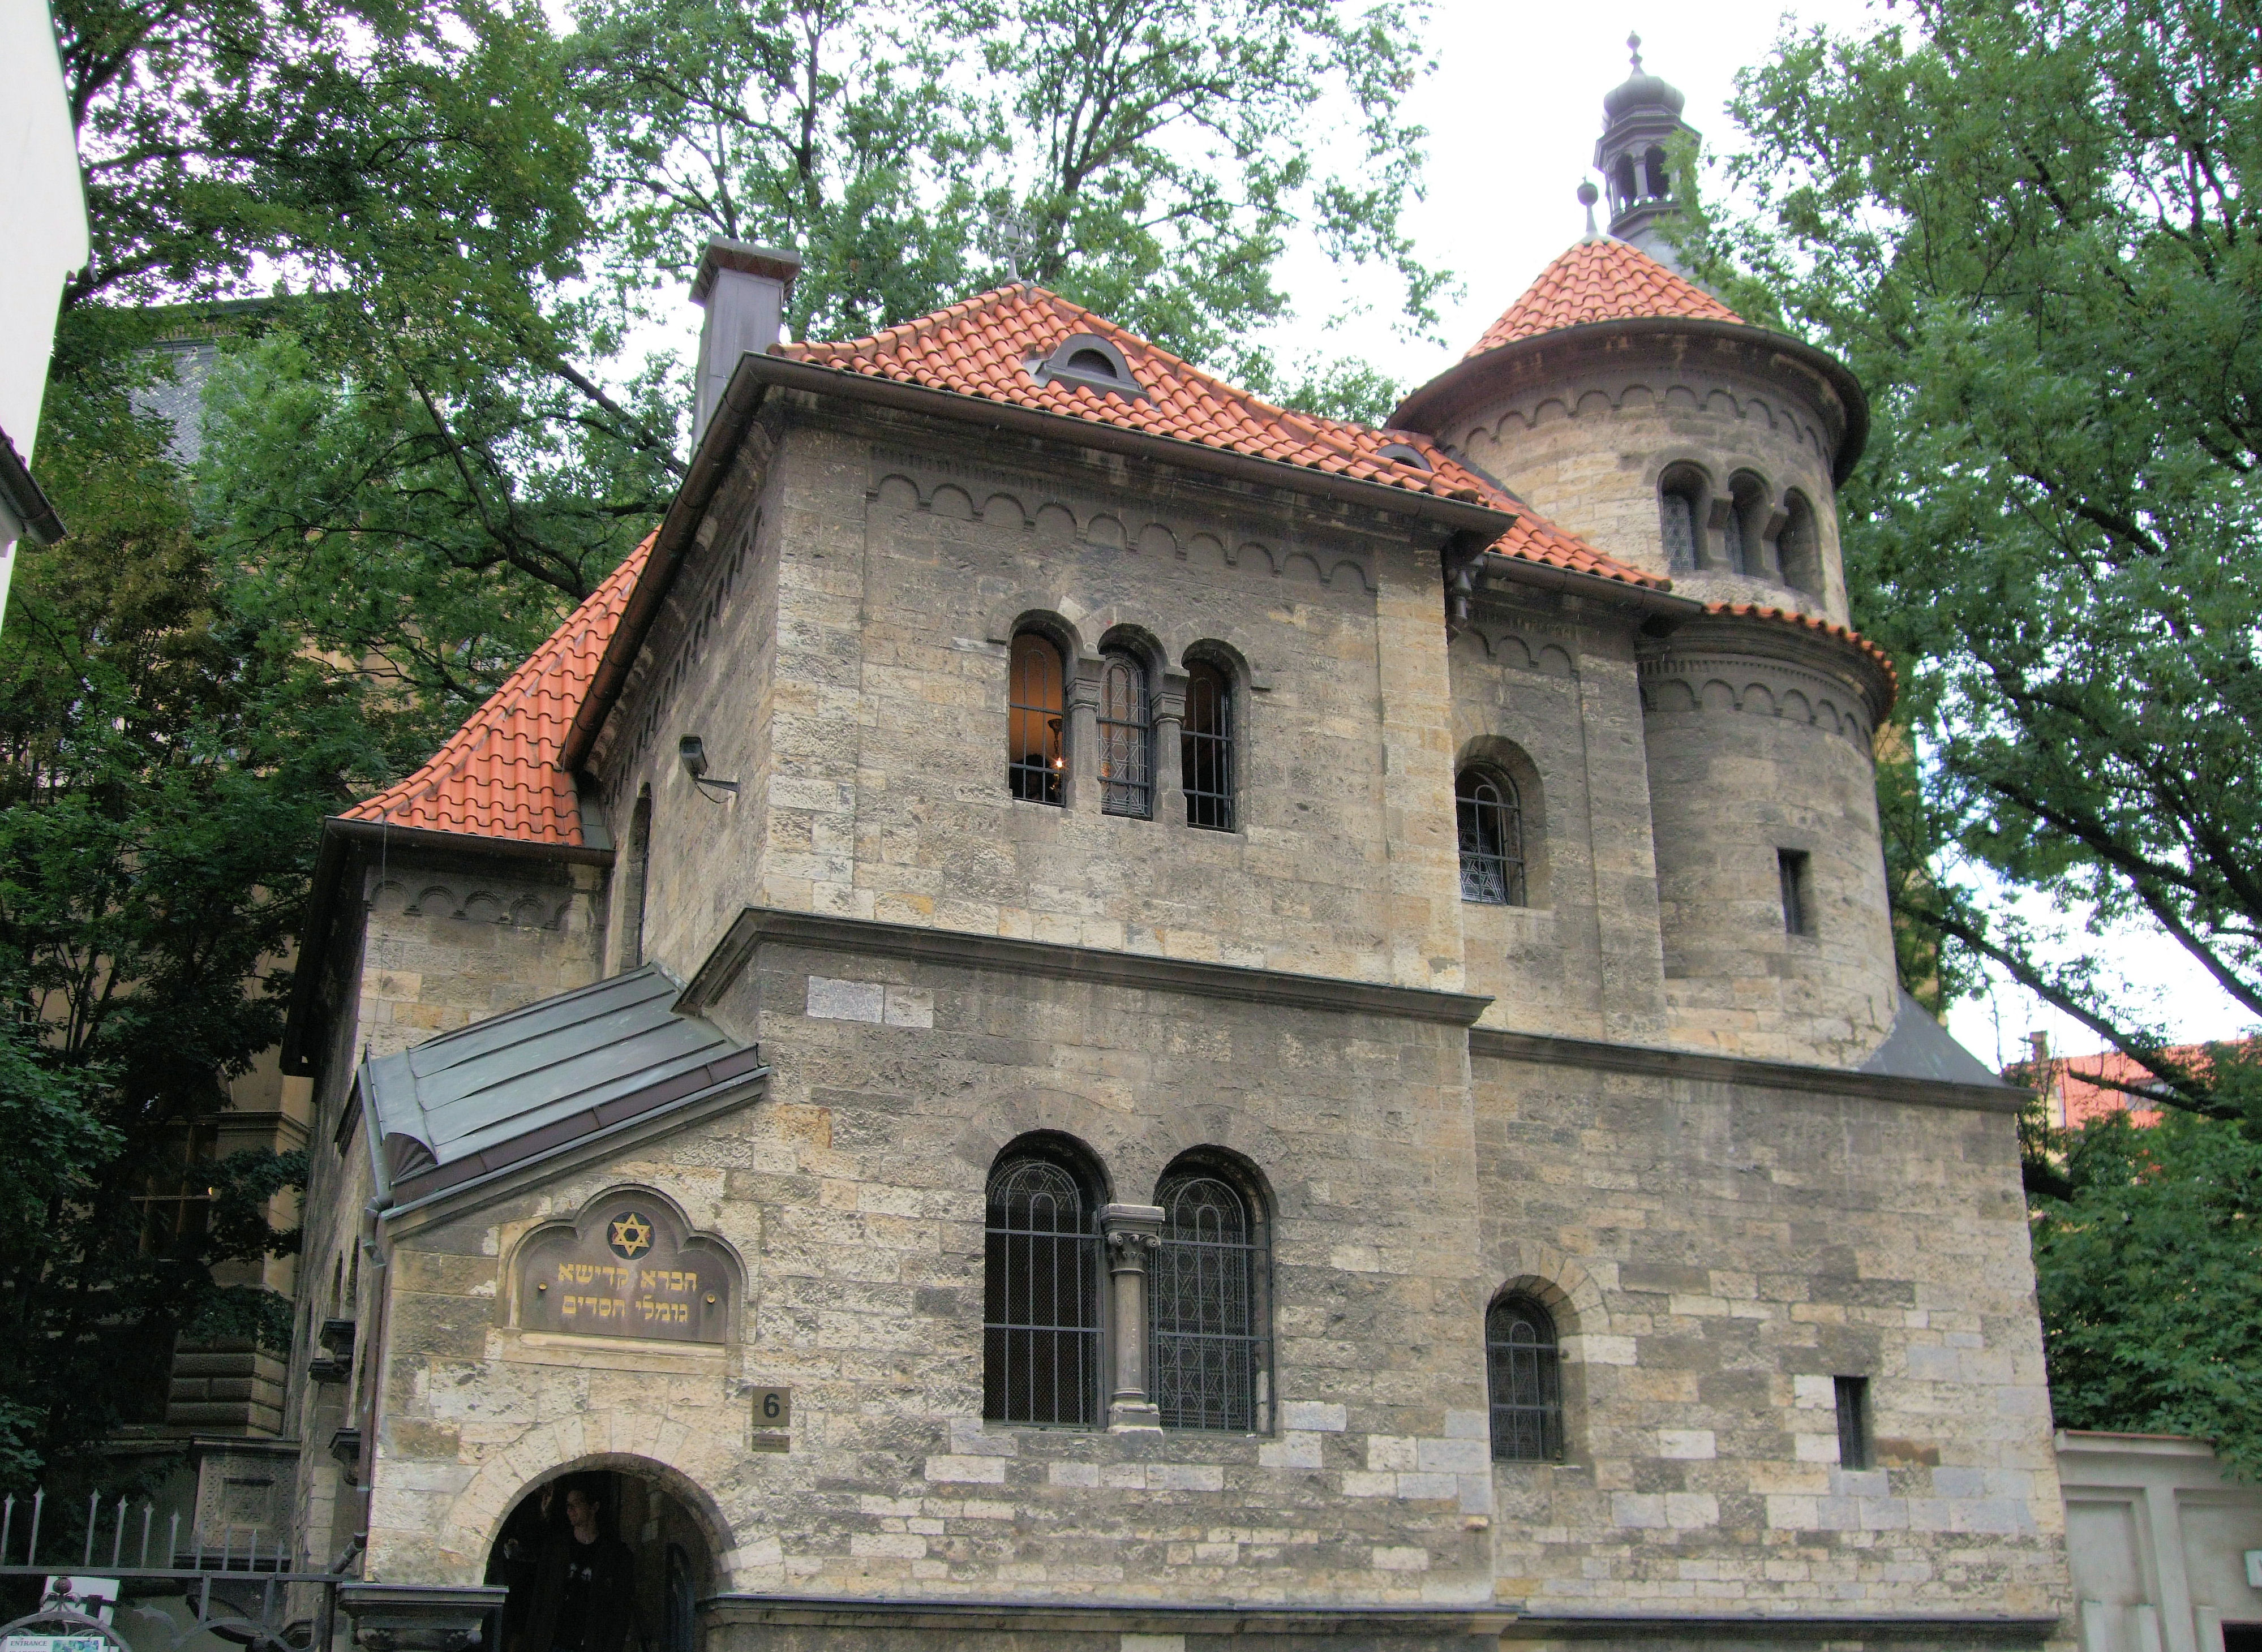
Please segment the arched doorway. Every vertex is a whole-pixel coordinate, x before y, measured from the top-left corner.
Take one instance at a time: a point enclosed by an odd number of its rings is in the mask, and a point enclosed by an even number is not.
[[[703,1526],[656,1476],[632,1469],[599,1468],[559,1476],[525,1492],[507,1518],[490,1552],[485,1581],[510,1591],[485,1644],[497,1652],[697,1652],[696,1602],[714,1590],[713,1562]]]

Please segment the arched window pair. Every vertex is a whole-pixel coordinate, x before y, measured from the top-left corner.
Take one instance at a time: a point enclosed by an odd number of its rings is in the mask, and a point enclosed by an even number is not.
[[[1764,479],[1749,471],[1738,471],[1730,478],[1727,497],[1716,509],[1710,481],[1697,467],[1685,463],[1670,466],[1660,481],[1660,535],[1669,571],[1714,570],[1776,580],[1813,595],[1822,594],[1823,581],[1818,521],[1811,503],[1795,489],[1784,494],[1779,526],[1772,503],[1772,492]]]
[[[1098,1426],[1106,1414],[1106,1270],[1096,1181],[1074,1152],[1048,1146],[1010,1153],[993,1167],[988,1188],[985,1244],[984,1417],[1008,1423]],[[1195,1159],[1167,1171],[1155,1194],[1163,1221],[1147,1263],[1149,1394],[1164,1427],[1247,1432],[1264,1426],[1269,1385],[1269,1254],[1262,1208],[1253,1193],[1222,1167]]]
[[[1528,904],[1522,808],[1516,787],[1507,776],[1488,767],[1473,766],[1463,769],[1457,778],[1456,796],[1462,899],[1473,902],[1520,906]]]
[[[1065,662],[1059,646],[1037,631],[1023,631],[1013,639],[1009,664],[1008,784],[1013,798],[1059,807],[1065,804],[1069,759]],[[1103,813],[1135,818],[1153,818],[1156,805],[1156,772],[1153,700],[1146,663],[1128,650],[1111,649],[1103,653],[1098,712],[1098,771]],[[1181,778],[1188,825],[1208,830],[1234,830],[1235,735],[1230,679],[1215,664],[1197,661],[1189,665],[1187,697],[1180,730]]]
[[[1562,1457],[1563,1440],[1559,1349],[1553,1318],[1538,1301],[1521,1293],[1504,1295],[1492,1304],[1486,1318],[1486,1344],[1492,1454],[1495,1461],[1552,1462]]]

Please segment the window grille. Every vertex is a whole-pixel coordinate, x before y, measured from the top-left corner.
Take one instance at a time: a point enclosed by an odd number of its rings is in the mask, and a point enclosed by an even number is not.
[[[1166,1217],[1152,1268],[1150,1368],[1154,1397],[1164,1427],[1248,1431],[1258,1428],[1269,1354],[1260,1320],[1265,1275],[1264,1246],[1242,1193],[1215,1176],[1196,1173],[1167,1177],[1157,1196]]]
[[[1025,632],[1013,639],[1009,668],[1009,787],[1014,798],[1057,806],[1063,801],[1064,751],[1063,668],[1060,651],[1045,637]]]
[[[1226,831],[1235,830],[1234,781],[1235,776],[1231,682],[1224,672],[1214,665],[1199,663],[1192,664],[1182,740],[1182,772],[1189,826]]]
[[[984,1417],[1006,1422],[1091,1426],[1100,1414],[1102,1261],[1099,1241],[1083,1189],[1065,1168],[1044,1160],[1017,1159],[994,1170],[988,1192],[985,1258]]]
[[[1527,903],[1520,802],[1514,786],[1503,777],[1472,768],[1459,775],[1456,787],[1462,898],[1469,901],[1520,906]]]
[[[1558,1461],[1562,1452],[1559,1356],[1552,1318],[1539,1304],[1524,1296],[1509,1296],[1495,1303],[1487,1314],[1486,1332],[1493,1458],[1498,1461]]]
[[[1151,722],[1146,674],[1142,664],[1128,655],[1109,654],[1102,673],[1099,722],[1100,776],[1103,786],[1103,809],[1106,814],[1150,818],[1153,795]]]

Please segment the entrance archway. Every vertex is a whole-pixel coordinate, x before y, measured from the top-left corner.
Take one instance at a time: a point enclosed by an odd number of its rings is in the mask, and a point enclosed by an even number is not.
[[[489,1553],[485,1582],[509,1591],[485,1644],[497,1652],[699,1652],[695,1604],[715,1588],[714,1560],[702,1524],[657,1476],[631,1469],[601,1467],[561,1475],[524,1492],[505,1520]]]

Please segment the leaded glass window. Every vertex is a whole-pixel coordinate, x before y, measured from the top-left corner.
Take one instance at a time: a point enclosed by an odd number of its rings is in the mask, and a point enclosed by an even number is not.
[[[1048,639],[1026,631],[1013,639],[1009,664],[1008,786],[1013,798],[1058,806],[1063,802],[1064,758],[1063,669],[1061,652]]]
[[[984,1417],[996,1421],[1093,1426],[1100,1412],[1103,1268],[1094,1210],[1079,1181],[1061,1165],[1041,1158],[1021,1157],[1001,1162],[992,1174],[988,1192],[985,1247]]]
[[[1520,801],[1513,784],[1505,778],[1481,769],[1468,769],[1458,776],[1456,793],[1462,897],[1468,901],[1521,906],[1526,904],[1526,885]]]
[[[1559,1357],[1554,1324],[1545,1308],[1527,1296],[1509,1296],[1496,1301],[1487,1313],[1486,1337],[1493,1455],[1495,1460],[1543,1462],[1559,1460],[1562,1450]]]
[[[1235,830],[1233,706],[1230,678],[1216,665],[1197,662],[1189,667],[1189,684],[1182,739],[1182,774],[1189,826],[1227,831]]]
[[[1138,659],[1127,654],[1111,652],[1104,658],[1098,728],[1104,813],[1142,818],[1151,817],[1153,794],[1151,723],[1146,672]]]
[[[1685,492],[1669,492],[1660,497],[1662,534],[1668,567],[1676,570],[1693,569],[1696,560],[1693,503]]]
[[[1262,1428],[1269,1358],[1262,1312],[1266,1274],[1264,1239],[1248,1200],[1240,1190],[1215,1174],[1199,1171],[1166,1175],[1156,1197],[1165,1217],[1151,1273],[1151,1375],[1154,1400],[1164,1427],[1248,1431]]]

